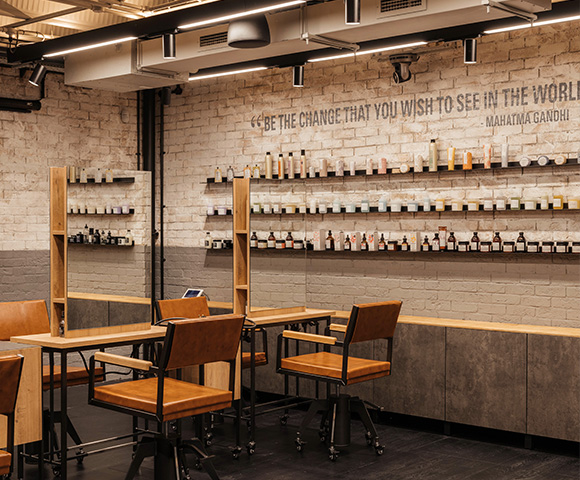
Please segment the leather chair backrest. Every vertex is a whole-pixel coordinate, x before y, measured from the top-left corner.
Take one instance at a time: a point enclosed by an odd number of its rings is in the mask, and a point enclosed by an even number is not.
[[[23,357],[19,355],[10,355],[8,356],[0,357],[0,414],[4,415],[8,415],[14,412],[20,379],[23,360]]]
[[[0,303],[0,341],[9,341],[11,336],[16,336],[46,333],[50,333],[50,324],[46,305],[44,300],[33,300],[29,301],[6,302]]]
[[[186,298],[166,300],[158,300],[157,304],[159,319],[160,320],[177,317],[190,318],[206,317],[210,315],[206,297],[195,297],[191,298]]]
[[[219,361],[231,361],[235,359],[240,345],[241,333],[244,320],[244,315],[219,315],[202,318],[171,321],[168,325],[168,330],[161,360],[161,368],[169,370]]]
[[[402,303],[401,301],[387,301],[374,303],[354,305],[349,320],[345,337],[345,342],[351,343],[355,343],[384,338],[392,338],[394,334]]]

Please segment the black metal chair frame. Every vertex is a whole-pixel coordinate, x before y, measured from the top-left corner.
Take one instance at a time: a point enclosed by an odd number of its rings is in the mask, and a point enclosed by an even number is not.
[[[18,392],[21,378],[22,374],[22,370],[24,358],[22,355],[18,354],[14,356],[20,357],[20,366],[18,376],[18,382],[16,388],[16,393],[13,407],[10,412],[4,413],[0,413],[0,415],[3,415],[7,417],[6,438],[6,451],[12,455],[10,467],[8,475],[6,475],[6,478],[9,478],[12,473],[14,469],[14,460],[15,456],[14,453],[15,431],[15,414],[16,404],[18,397]]]

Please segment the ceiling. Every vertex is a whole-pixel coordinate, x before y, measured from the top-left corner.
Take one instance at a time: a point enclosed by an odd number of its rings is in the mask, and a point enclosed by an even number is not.
[[[177,7],[194,6],[219,1],[218,0],[63,0],[0,0],[0,44],[8,46],[14,46],[26,43],[40,42],[130,21],[161,14]]]

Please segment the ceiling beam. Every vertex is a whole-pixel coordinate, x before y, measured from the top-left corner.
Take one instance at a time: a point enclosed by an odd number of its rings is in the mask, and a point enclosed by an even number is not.
[[[36,17],[28,17],[28,19],[18,22],[13,23],[8,25],[4,25],[2,28],[10,29],[16,28],[52,19],[75,13],[86,10],[86,8],[82,7],[75,7],[70,9],[59,11]]]
[[[4,0],[0,0],[0,12],[7,14],[7,15],[16,18],[27,19],[31,17],[24,13],[22,11],[10,4]]]

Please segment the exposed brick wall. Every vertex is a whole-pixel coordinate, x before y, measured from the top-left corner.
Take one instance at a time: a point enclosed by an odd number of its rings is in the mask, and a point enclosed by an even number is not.
[[[246,164],[263,166],[265,151],[298,155],[302,147],[316,169],[320,158],[327,158],[331,170],[336,160],[355,160],[360,170],[368,159],[388,158],[389,166],[411,163],[418,153],[426,157],[430,138],[438,138],[439,164],[445,166],[447,146],[457,147],[456,164],[465,150],[472,151],[474,164],[482,162],[483,144],[493,144],[493,162],[499,162],[502,143],[510,142],[510,162],[528,156],[564,154],[575,158],[580,147],[578,132],[580,105],[577,93],[580,64],[579,25],[574,23],[481,38],[478,65],[464,65],[460,43],[426,47],[412,68],[414,80],[395,86],[387,54],[306,65],[304,89],[292,88],[289,68],[190,83],[166,110],[166,181],[167,296],[179,296],[188,285],[205,286],[213,300],[231,300],[229,254],[199,251],[206,230],[216,238],[231,238],[231,217],[206,217],[207,204],[231,206],[231,186],[203,184],[219,165],[224,173],[231,164],[239,175]],[[254,254],[252,272],[253,304],[297,304],[303,296],[308,304],[346,309],[355,302],[392,298],[404,299],[403,313],[409,314],[521,323],[580,326],[575,306],[580,269],[577,257],[458,257],[412,254],[401,257],[357,254],[313,254],[305,261],[299,254]],[[331,204],[334,199],[359,203],[365,197],[375,206],[381,197],[397,200],[474,199],[564,195],[564,199],[580,195],[579,167],[548,167],[542,170],[481,171],[306,181],[252,183],[252,202],[308,203],[311,198]],[[528,240],[580,240],[578,211],[560,211],[338,215],[252,216],[252,227],[263,239],[271,229],[278,238],[291,230],[296,238],[311,238],[315,230],[384,233],[386,239],[400,240],[405,233],[418,232],[431,238],[442,224],[464,241],[477,230],[482,240],[491,240],[492,231],[500,231],[504,240],[515,240],[519,231],[525,231]],[[301,112],[339,107],[343,122],[339,124],[281,130],[279,117],[276,130],[251,127],[252,116],[296,114],[299,123]],[[567,96],[534,102],[534,91],[552,83],[567,84]],[[424,115],[402,116],[402,101],[433,102]],[[533,117],[549,110],[565,111],[563,121],[534,122]],[[373,106],[385,102],[398,108],[397,116],[377,117]],[[532,115],[530,124],[501,125],[511,113]],[[196,272],[190,275],[180,258],[191,259]],[[489,106],[487,94],[497,92],[497,106]],[[445,112],[445,97],[453,98],[453,108]]]

